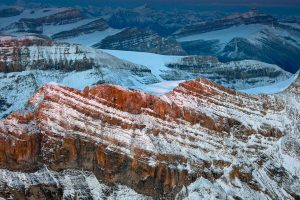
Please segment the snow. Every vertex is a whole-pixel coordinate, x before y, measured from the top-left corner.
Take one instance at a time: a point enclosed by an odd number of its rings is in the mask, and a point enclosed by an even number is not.
[[[185,80],[180,80],[178,81],[163,81],[158,83],[146,85],[137,85],[136,88],[145,91],[145,92],[157,95],[163,95],[171,91],[175,88],[181,83],[187,81]]]
[[[32,186],[35,186],[40,184],[44,184],[49,186],[54,185],[57,187],[62,188],[63,192],[63,198],[80,199],[89,199],[91,198],[95,200],[107,199],[114,200],[112,199],[144,200],[148,200],[152,198],[139,194],[132,189],[128,187],[123,185],[119,185],[109,186],[100,180],[98,180],[94,174],[90,172],[81,170],[70,169],[59,172],[49,171],[46,166],[33,173],[17,172],[10,171],[5,169],[0,169],[0,187],[8,186],[17,189],[22,190],[27,189]],[[107,193],[110,189],[112,193]]]
[[[153,199],[151,197],[147,197],[137,193],[133,190],[125,186],[119,185],[117,190],[115,191],[109,196],[108,200],[115,200],[119,199],[126,200],[149,200]]]
[[[277,83],[266,86],[261,87],[257,87],[244,90],[242,90],[240,91],[249,94],[273,94],[281,92],[287,89],[291,84],[295,82],[295,81],[299,75],[299,72],[293,75],[293,76],[286,80],[278,82]]]
[[[68,31],[78,27],[89,23],[95,20],[96,19],[84,19],[79,21],[78,21],[74,23],[65,24],[57,25],[44,25],[43,28],[43,34],[50,36],[51,36],[57,33],[65,31]]]
[[[173,90],[179,83],[183,82],[183,80],[169,81],[162,79],[161,75],[171,69],[165,66],[170,63],[180,63],[182,58],[185,56],[178,56],[162,55],[150,53],[129,51],[113,50],[108,50],[102,49],[102,51],[106,52],[121,59],[125,60],[145,66],[149,68],[154,76],[158,79],[160,83],[151,84],[147,85],[137,83],[135,87],[153,94],[159,94],[157,95],[165,94]],[[275,78],[262,77],[255,79],[251,79],[258,85],[262,85],[272,93],[278,92],[278,86],[287,84],[293,82],[293,77],[288,73],[284,71],[276,65],[269,64],[258,61],[252,60],[245,60],[243,61],[236,61],[222,64],[218,67],[222,68],[239,69],[249,70],[265,68],[269,68],[273,70],[282,71],[283,75],[279,77]],[[257,87],[253,88],[253,85],[247,85],[247,81],[251,81],[246,79],[244,80],[236,80],[236,83],[233,84],[236,88],[241,88],[241,92],[251,93],[255,94],[263,89],[263,87]],[[199,76],[209,78],[204,74],[199,74]],[[228,84],[224,83],[224,86],[230,87],[232,84]],[[270,85],[271,81],[275,81],[278,83]],[[252,88],[248,90],[244,90],[244,88]]]
[[[122,31],[122,29],[117,29],[109,28],[103,31],[97,31],[93,33],[87,34],[85,34],[78,36],[66,39],[61,40],[61,41],[69,43],[85,45],[86,46],[92,46],[95,44],[99,42],[108,36],[116,34]]]
[[[278,145],[278,138],[270,138],[259,134],[255,134],[255,130],[261,128],[262,125],[269,125],[280,129],[288,127],[294,122],[292,113],[296,113],[296,109],[290,104],[286,104],[289,108],[282,111],[271,108],[281,104],[281,101],[285,101],[285,97],[274,101],[274,96],[265,96],[263,101],[258,97],[250,97],[246,95],[237,95],[220,88],[203,80],[199,80],[201,91],[195,94],[182,88],[182,92],[176,92],[163,97],[170,102],[210,117],[215,120],[234,118],[253,130],[250,138],[239,139],[232,134],[221,134],[216,131],[202,127],[200,124],[193,125],[183,120],[178,123],[174,120],[162,119],[145,113],[135,114],[124,112],[113,106],[107,106],[96,98],[86,98],[79,94],[53,84],[45,86],[47,95],[53,97],[54,101],[45,101],[50,106],[43,107],[38,111],[48,120],[43,120],[39,126],[43,131],[53,133],[53,136],[62,136],[69,134],[82,136],[87,140],[107,145],[107,149],[118,153],[125,154],[132,158],[135,154],[135,149],[143,149],[152,155],[151,164],[155,162],[155,155],[174,155],[183,156],[187,160],[177,166],[170,164],[170,168],[195,172],[204,160],[210,163],[216,160],[229,161],[233,165],[222,169],[214,166],[206,167],[203,171],[209,173],[215,170],[222,170],[225,175],[211,182],[201,177],[182,191],[183,195],[186,199],[213,199],[221,197],[240,195],[244,199],[262,199],[266,194],[252,190],[248,185],[237,178],[230,180],[229,175],[232,166],[239,164],[242,168],[245,163],[251,166],[253,175],[253,185],[260,181],[262,186],[286,199],[290,196],[283,189],[289,183],[283,178],[284,184],[280,184],[268,176],[268,170],[264,165],[280,163],[276,160],[272,161],[268,156],[277,155],[275,149]],[[80,188],[89,188],[92,194],[102,194],[102,187],[107,188],[100,181],[98,185],[93,174],[87,175],[81,172],[74,174],[64,172],[61,179],[56,176],[44,176],[51,180],[55,177],[64,186],[65,194],[72,196],[76,195],[84,196],[84,190],[74,190],[79,183]],[[119,186],[117,190],[112,192],[108,199],[143,199],[144,197],[124,186]],[[119,125],[102,123],[103,118],[120,120],[120,124],[133,124],[144,125],[145,129],[122,129]],[[256,162],[262,154],[266,155],[269,162],[263,162],[263,166],[258,167]],[[29,185],[31,176],[21,174],[22,180]],[[160,130],[163,134],[154,135],[146,132],[153,129]],[[104,118],[92,117],[81,112],[83,110],[87,112],[91,111],[96,115]],[[263,108],[263,102],[270,102],[271,107],[266,112]],[[286,164],[299,163],[288,158],[282,158]],[[5,179],[19,182],[19,179],[11,179],[12,175],[6,173]],[[76,131],[66,128],[68,124],[78,127]],[[177,83],[165,83],[164,87],[170,87]],[[299,173],[292,167],[285,167],[292,172]],[[287,179],[293,181],[292,176],[287,173]],[[300,185],[296,181],[292,182],[295,187]],[[236,154],[232,154],[232,149],[236,149]],[[274,148],[275,153],[267,151]],[[257,144],[258,148],[250,147]],[[263,109],[266,113],[260,113]],[[145,158],[144,162],[148,164]]]
[[[237,37],[248,38],[258,33],[264,29],[268,28],[270,26],[258,24],[252,24],[250,25],[242,25],[231,27],[226,29],[209,32],[200,34],[193,35],[182,37],[177,39],[177,41],[181,42],[185,42],[199,40],[219,40],[221,44],[225,44],[229,42],[234,38]]]
[[[64,11],[68,9],[69,8],[60,7],[62,8],[54,7],[53,8],[37,9],[39,10],[33,9],[35,10],[28,9],[24,10],[20,15],[16,16],[8,17],[4,18],[0,18],[0,29],[3,28],[4,28],[9,25],[18,21],[23,18],[38,18],[48,16]],[[47,10],[50,10],[47,12],[43,12]]]
[[[112,50],[108,50],[102,49],[102,51],[106,52],[114,56],[127,61],[138,64],[143,65],[149,68],[154,76],[161,81],[163,81],[163,80],[160,76],[161,72],[165,70],[169,70],[170,69],[166,67],[166,64],[178,61],[184,56],[175,56],[163,55],[151,53],[140,52],[130,51]]]

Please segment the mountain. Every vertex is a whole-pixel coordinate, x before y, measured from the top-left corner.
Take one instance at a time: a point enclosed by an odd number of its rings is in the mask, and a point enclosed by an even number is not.
[[[148,53],[117,51],[106,50],[107,53],[96,49],[79,45],[59,42],[57,42],[45,36],[35,35],[18,37],[6,35],[0,37],[0,50],[2,53],[0,56],[0,99],[1,103],[0,110],[0,118],[23,107],[27,101],[34,93],[38,88],[47,83],[54,82],[78,89],[82,89],[86,86],[91,86],[97,84],[110,83],[122,85],[123,87],[148,91],[155,94],[164,94],[184,80],[200,77],[206,78],[215,81],[224,86],[241,90],[249,89],[257,87],[261,87],[281,82],[290,79],[293,75],[276,66],[254,61],[242,61],[226,63],[221,63],[215,57],[191,56],[166,56]],[[171,81],[177,81],[171,84],[174,86],[167,90],[160,90],[163,85],[169,85]],[[162,84],[157,85],[158,81]]]
[[[107,23],[104,19],[98,19],[94,21],[93,21],[81,26],[75,28],[70,30],[59,32],[51,36],[54,39],[63,39],[67,38],[74,37],[84,34],[88,34],[93,33],[97,31],[103,31],[109,28],[108,24]]]
[[[136,28],[128,28],[114,35],[109,36],[104,39],[99,43],[93,45],[93,47],[103,49],[110,49],[130,51],[135,51],[146,52],[169,55],[185,55],[185,52],[177,41],[173,39],[161,37],[156,33],[150,30],[144,30]]]
[[[4,53],[0,57],[0,89],[0,98],[3,103],[0,107],[0,117],[23,107],[26,101],[33,95],[36,90],[44,84],[50,82],[57,82],[80,89],[82,89],[86,86],[95,84],[108,83],[120,84],[127,87],[134,86],[138,84],[146,84],[155,83],[158,81],[154,75],[152,75],[151,70],[144,66],[121,60],[101,51],[78,45],[73,45],[66,43],[57,43],[51,40],[42,38],[37,36],[26,36],[22,37],[4,36],[0,40],[0,51]]]
[[[19,11],[12,16],[0,17],[0,33],[5,34],[11,34],[21,36],[34,33],[47,36],[59,42],[64,42],[99,48],[135,51],[174,55],[190,55],[215,56],[222,62],[249,60],[256,60],[267,63],[277,65],[286,71],[296,73],[299,69],[300,63],[298,59],[300,50],[299,38],[300,30],[296,19],[290,20],[282,20],[254,9],[248,12],[231,14],[226,16],[216,13],[198,12],[191,10],[180,9],[166,10],[154,8],[148,5],[130,9],[120,8],[78,8],[57,7],[19,8],[10,7]]]
[[[300,124],[300,73],[299,66],[300,30],[297,18],[279,19],[254,9],[245,13],[232,13],[236,7],[211,12],[202,6],[176,8],[156,7],[145,5],[134,8],[126,8],[92,7],[55,7],[39,4],[31,4],[23,6],[0,6],[0,199],[150,199],[300,199],[300,142],[299,138]]]
[[[234,61],[226,63],[219,62],[215,57],[203,56],[188,56],[184,57],[178,61],[169,63],[166,66],[170,69],[163,72],[161,76],[166,80],[183,80],[194,79],[198,77],[208,78],[206,79],[212,80],[224,86],[231,87],[238,90],[243,89],[249,88],[256,87],[260,85],[267,85],[282,81],[288,79],[291,75],[277,66],[264,63],[257,61],[252,60]]]
[[[23,10],[21,9],[15,8],[13,7],[9,8],[11,7],[7,8],[0,9],[0,17],[11,17],[16,16],[21,14]]]
[[[129,52],[114,50],[104,50],[108,53],[122,59],[148,67],[160,82],[169,81],[179,81],[193,79],[200,77],[214,81],[221,85],[239,90],[241,90],[270,85],[284,81],[292,77],[292,74],[285,71],[277,66],[253,60],[234,61],[225,63],[220,62],[216,57],[208,56],[168,56],[139,52]],[[150,91],[145,87],[141,88],[144,90]]]
[[[38,33],[43,34],[43,25],[59,25],[71,23],[81,20],[85,17],[78,9],[70,8],[53,8],[51,9],[44,9],[36,11],[32,10],[28,10],[24,11],[17,16],[12,18],[5,19],[6,26],[2,25],[1,31],[7,34],[20,33]]]
[[[175,35],[179,36],[183,36],[196,34],[210,32],[224,29],[244,24],[244,25],[255,24],[264,24],[268,25],[269,24],[273,25],[278,23],[276,19],[270,15],[258,12],[256,9],[253,9],[248,12],[244,13],[238,13],[227,16],[222,19],[213,20],[200,23],[189,26],[187,26],[180,30],[175,33]]]
[[[136,27],[142,29],[149,29],[156,32],[160,35],[165,37],[170,35],[180,28],[181,28],[189,24],[200,22],[204,18],[203,14],[199,13],[195,11],[175,9],[176,10],[169,10],[157,9],[153,8],[147,4],[143,5],[143,6],[131,9],[120,8],[112,11],[109,14],[108,22],[110,26],[114,28],[121,29],[129,27]]]
[[[260,12],[252,11],[247,13],[228,16],[220,20],[210,21],[182,29],[176,33],[177,40],[180,42],[183,48],[188,54],[205,55],[212,55],[217,56],[222,62],[235,61],[249,59],[253,59],[272,64],[276,64],[287,71],[294,73],[299,70],[300,63],[296,58],[300,56],[300,46],[299,39],[300,29],[293,26],[281,23],[271,16],[259,13]]]
[[[213,199],[217,198],[226,199],[295,199],[299,198],[299,173],[300,169],[299,140],[297,132],[300,128],[296,122],[300,120],[300,76],[287,90],[275,95],[248,95],[231,90],[204,79],[198,79],[182,83],[169,94],[159,97],[137,91],[131,91],[115,85],[98,85],[81,91],[55,84],[48,84],[42,87],[30,100],[25,110],[11,114],[0,122],[0,165],[6,169],[0,171],[0,196],[4,198],[15,198],[19,197],[52,199],[73,198],[109,197],[113,193],[121,191],[124,198],[148,199],[152,198],[183,199],[196,198]],[[137,196],[136,192],[142,195]]]

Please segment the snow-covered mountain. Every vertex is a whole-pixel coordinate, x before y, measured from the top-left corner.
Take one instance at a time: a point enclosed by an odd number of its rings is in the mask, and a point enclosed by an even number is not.
[[[300,199],[300,124],[300,70],[300,35],[299,22],[296,18],[279,20],[272,16],[254,10],[244,13],[227,14],[215,12],[202,12],[200,8],[179,9],[155,8],[148,5],[134,8],[82,7],[50,7],[35,4],[31,6],[0,6],[0,199],[166,199]]]
[[[266,86],[288,80],[292,75],[292,74],[283,70],[277,66],[253,60],[236,61],[225,63],[220,62],[216,57],[208,56],[167,56],[155,54],[127,51],[105,50],[104,51],[121,59],[122,59],[148,67],[160,82],[165,82],[166,84],[174,84],[175,82],[179,83],[185,80],[194,79],[200,77],[209,79],[229,88],[233,88],[238,90],[242,90],[264,86]],[[159,85],[156,84],[147,86],[143,89],[149,92],[155,91],[149,88],[154,86],[163,87],[162,83]],[[164,81],[172,81],[170,82],[166,82]]]
[[[14,8],[10,11],[3,10],[4,16],[0,18],[0,33],[5,34],[23,35],[30,33],[36,33],[51,37],[56,40],[108,49],[125,50],[177,55],[214,55],[224,62],[246,60],[255,60],[277,65],[293,74],[299,70],[300,63],[298,59],[300,50],[300,30],[296,20],[292,21],[280,21],[274,17],[255,10],[243,13],[232,14],[222,17],[216,14],[214,18],[205,13],[199,13],[189,10],[181,10],[163,11],[146,5],[141,7],[130,9],[101,9],[97,11],[81,8],[38,8],[34,9],[22,8]],[[12,17],[4,14],[11,12]]]
[[[81,89],[87,86],[104,83],[110,83],[119,84],[127,87],[131,87],[142,84],[149,84],[158,82],[158,79],[152,74],[150,69],[144,66],[121,60],[102,51],[87,47],[77,45],[73,45],[65,43],[56,43],[50,40],[46,40],[35,36],[15,37],[9,36],[5,36],[0,38],[0,52],[2,52],[0,56],[0,82],[0,98],[3,103],[0,107],[1,112],[0,117],[18,109],[22,108],[29,98],[38,88],[47,83],[52,82],[61,83],[74,88]]]
[[[165,38],[160,36],[156,33],[150,30],[145,30],[134,28],[128,28],[114,35],[107,37],[97,44],[93,45],[93,47],[103,49],[119,50],[132,51],[147,52],[160,54],[167,55],[185,55],[186,53],[182,48],[180,44],[176,40],[169,38]]]
[[[104,52],[96,49],[79,45],[64,43],[59,43],[44,37],[36,36],[24,36],[20,37],[6,36],[2,36],[0,40],[0,73],[0,97],[2,104],[0,108],[0,118],[14,111],[23,107],[29,98],[40,87],[49,82],[54,82],[78,89],[82,89],[86,86],[91,86],[97,84],[109,83],[121,85],[125,87],[143,90],[157,94],[164,94],[177,85],[172,83],[172,87],[162,85],[169,85],[171,80],[179,83],[186,80],[202,77],[215,81],[227,87],[243,90],[251,88],[265,86],[283,81],[289,79],[292,75],[276,66],[254,61],[243,61],[227,63],[220,63],[215,57],[208,57],[192,56],[188,57],[178,56],[164,56],[156,54],[134,52],[116,51],[108,51]],[[167,87],[163,91],[160,87]],[[157,84],[159,81],[164,83]]]
[[[256,12],[252,12],[231,16],[229,16],[221,20],[211,21],[190,27],[186,27],[183,31],[177,33],[177,39],[181,44],[183,48],[188,54],[205,55],[212,55],[216,56],[223,61],[230,61],[250,59],[258,60],[266,63],[275,64],[288,71],[294,73],[299,70],[300,63],[298,58],[300,55],[300,29],[291,25],[279,23],[278,21],[270,16]]]
[[[270,15],[265,14],[260,12],[255,9],[253,9],[248,12],[244,13],[240,13],[232,14],[221,19],[203,22],[201,23],[188,26],[186,26],[175,33],[175,35],[180,36],[186,36],[193,35],[201,33],[205,33],[214,31],[221,30],[240,25],[261,24],[268,25],[272,25],[277,24],[277,19],[276,19]]]
[[[6,198],[15,198],[20,195],[24,198],[36,198],[43,197],[47,199],[74,198],[102,198],[171,199],[235,199],[297,199],[300,195],[300,183],[299,176],[300,170],[299,139],[300,101],[300,77],[297,77],[294,83],[283,92],[275,95],[248,95],[231,90],[204,79],[199,79],[182,83],[169,94],[159,97],[142,92],[128,90],[118,86],[108,85],[98,85],[81,91],[55,84],[48,84],[42,87],[30,100],[26,110],[12,114],[0,122],[0,166],[7,170],[0,170],[0,196]]]

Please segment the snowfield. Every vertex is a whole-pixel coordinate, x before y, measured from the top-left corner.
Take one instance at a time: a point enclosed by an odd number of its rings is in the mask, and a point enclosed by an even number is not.
[[[109,28],[103,31],[97,31],[93,33],[85,34],[74,37],[69,38],[61,40],[61,41],[69,43],[78,44],[87,46],[91,46],[90,47],[97,43],[101,41],[105,38],[112,35],[116,34],[122,31],[122,29],[117,29]]]
[[[167,69],[166,64],[178,61],[184,56],[177,56],[161,55],[152,53],[140,52],[128,51],[114,50],[110,50],[102,49],[102,51],[106,52],[118,58],[134,63],[138,64],[143,65],[149,68],[152,72],[159,80],[163,81],[163,80],[160,76],[160,74],[165,70],[169,70]]]
[[[299,71],[290,78],[284,81],[279,82],[271,85],[260,87],[252,88],[244,90],[239,90],[242,92],[250,94],[273,94],[281,92],[287,89],[296,79],[299,75],[300,71]]]
[[[250,25],[241,25],[232,27],[225,29],[199,34],[182,37],[178,38],[177,41],[181,42],[185,42],[199,40],[206,40],[204,41],[211,40],[219,40],[220,44],[225,44],[229,42],[234,38],[238,37],[247,38],[251,37],[263,30],[270,27],[270,26],[258,24],[252,24]]]
[[[143,65],[151,69],[152,74],[161,82],[157,83],[148,85],[138,85],[134,88],[137,88],[153,94],[163,95],[171,91],[181,83],[186,80],[166,81],[161,78],[161,74],[165,71],[169,71],[169,68],[165,66],[170,63],[176,63],[180,61],[185,56],[172,56],[155,54],[151,53],[139,52],[128,51],[112,50],[107,50],[103,49],[101,50],[112,55],[116,57],[130,62],[138,64]],[[263,83],[266,86],[259,87],[255,87],[248,89],[241,89],[240,91],[245,93],[252,94],[272,94],[280,92],[287,88],[294,80],[297,74],[294,75],[283,80],[279,80],[277,83],[269,85],[267,82]],[[247,66],[248,65],[250,69],[254,69],[256,67],[258,70],[262,65],[279,70],[281,69],[278,66],[264,63],[257,61],[245,60],[238,64]],[[224,65],[224,67],[236,68],[240,67],[232,62]],[[241,84],[239,87],[243,87]],[[234,84],[238,85],[239,83]]]
[[[28,9],[24,10],[20,15],[9,17],[4,18],[0,18],[0,29],[4,28],[9,25],[19,21],[20,19],[25,18],[37,18],[44,17],[59,13],[69,9],[70,8],[62,7],[60,8],[56,7],[52,7],[54,8],[50,8],[38,9],[39,10],[33,9],[35,10]]]

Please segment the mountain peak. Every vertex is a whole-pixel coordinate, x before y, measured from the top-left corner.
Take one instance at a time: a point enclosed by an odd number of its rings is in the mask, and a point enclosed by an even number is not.
[[[4,165],[11,170],[19,170],[23,169],[34,170],[44,165],[55,171],[59,171],[70,168],[87,170],[96,174],[100,173],[99,179],[109,183],[118,182],[134,189],[138,192],[155,198],[162,197],[174,198],[181,188],[204,176],[212,180],[221,180],[226,170],[219,176],[214,175],[215,171],[219,167],[228,169],[228,173],[236,173],[235,167],[229,168],[238,158],[258,159],[268,144],[270,149],[274,141],[277,141],[289,131],[293,124],[287,124],[281,121],[283,116],[289,119],[294,117],[288,112],[297,112],[293,107],[285,109],[290,104],[284,104],[285,100],[280,98],[275,101],[273,95],[253,96],[240,93],[225,88],[205,79],[198,79],[182,83],[170,93],[165,96],[160,97],[137,91],[130,91],[119,86],[109,85],[98,85],[81,91],[55,84],[48,84],[41,88],[28,103],[36,108],[30,112],[24,113],[15,113],[0,122],[0,144],[6,148],[0,148],[0,155],[11,155],[9,156],[0,156],[0,165]],[[259,183],[260,178],[254,176],[243,187],[248,187]],[[269,143],[257,143],[256,151],[251,150],[253,140],[257,137]],[[232,146],[226,146],[234,142],[242,151],[232,152]],[[250,165],[246,168],[240,167],[243,172],[249,168],[256,170],[255,165]],[[247,173],[238,171],[236,177],[244,181],[242,173]],[[281,187],[272,185],[279,193]],[[217,153],[222,148],[222,157]],[[141,183],[149,185],[146,189]],[[234,181],[229,178],[226,182]],[[271,176],[267,179],[275,180]],[[254,190],[253,194],[258,195]],[[159,190],[155,188],[164,188]]]

